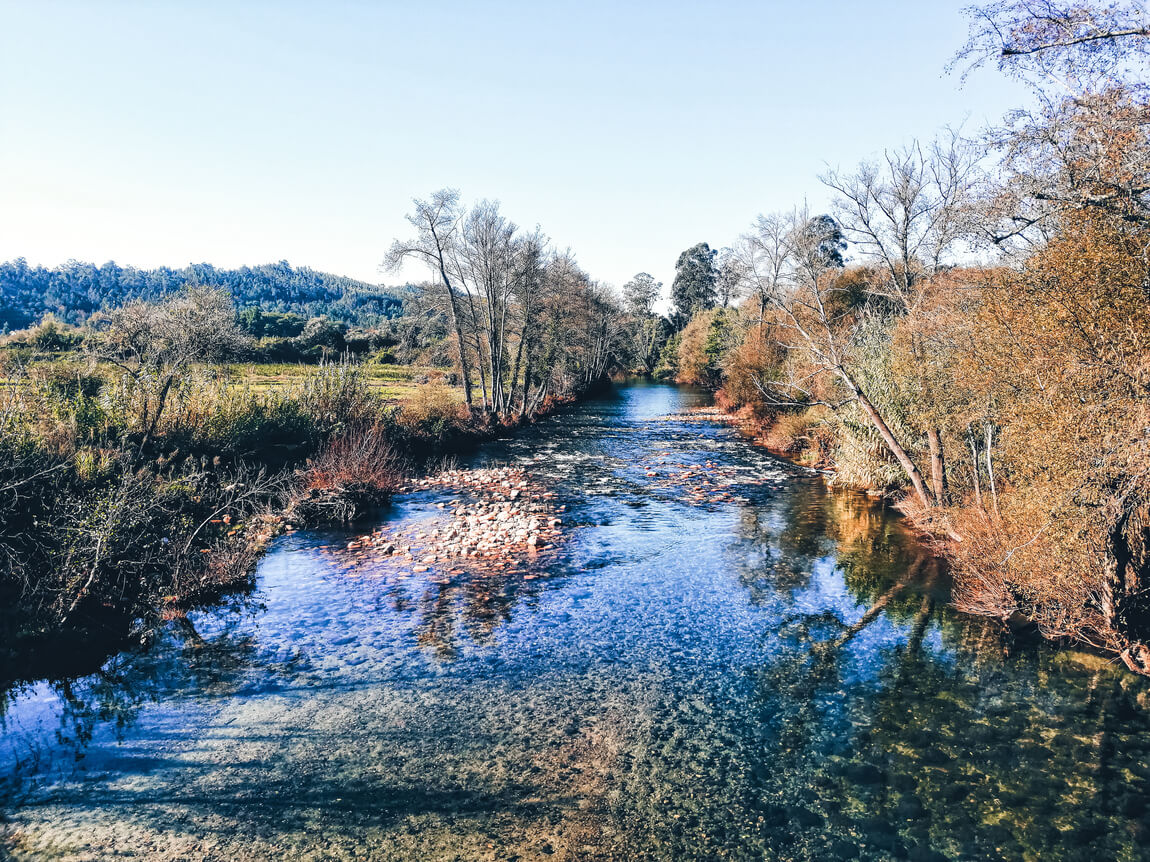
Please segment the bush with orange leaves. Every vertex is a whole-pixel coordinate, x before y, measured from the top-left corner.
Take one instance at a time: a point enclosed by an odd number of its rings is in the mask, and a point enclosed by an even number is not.
[[[1058,234],[1018,270],[989,271],[939,296],[932,313],[899,324],[916,332],[896,335],[893,368],[924,368],[938,378],[930,389],[945,393],[945,403],[931,404],[944,434],[951,502],[946,512],[950,530],[962,540],[947,546],[956,572],[955,601],[961,609],[1004,618],[1016,612],[1034,621],[1047,636],[1077,639],[1117,653],[1131,669],[1150,673],[1150,387],[1150,266],[1143,251],[1150,246],[1150,230],[1104,211],[1069,209],[1060,214]]]

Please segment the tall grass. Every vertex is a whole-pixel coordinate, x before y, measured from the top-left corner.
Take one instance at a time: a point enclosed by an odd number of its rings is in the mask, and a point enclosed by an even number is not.
[[[167,394],[163,412],[149,434],[146,426],[154,416],[159,384],[147,376],[94,374],[80,364],[61,362],[33,367],[9,367],[0,395],[0,609],[0,640],[9,645],[73,630],[172,616],[247,582],[262,546],[276,530],[281,516],[347,519],[386,499],[401,482],[409,456],[425,453],[466,431],[469,419],[455,395],[440,384],[420,385],[410,403],[399,407],[381,399],[353,364],[328,362],[290,385],[263,391],[231,382],[209,366],[183,374]]]

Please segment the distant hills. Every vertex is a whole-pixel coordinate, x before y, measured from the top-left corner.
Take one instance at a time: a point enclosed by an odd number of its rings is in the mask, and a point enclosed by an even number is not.
[[[75,260],[54,268],[31,266],[22,258],[0,264],[0,332],[26,328],[50,312],[66,323],[79,324],[99,310],[114,307],[132,299],[155,299],[188,285],[216,286],[230,289],[238,308],[259,308],[266,311],[289,312],[308,317],[322,316],[351,324],[367,325],[402,314],[404,288],[390,289],[304,267],[293,267],[285,261],[236,269],[220,269],[206,263],[190,265],[182,269],[161,268],[145,270],[108,263],[100,266]]]

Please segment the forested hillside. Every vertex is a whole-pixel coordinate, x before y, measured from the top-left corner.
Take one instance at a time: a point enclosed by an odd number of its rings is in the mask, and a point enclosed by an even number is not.
[[[236,269],[220,269],[204,262],[180,269],[162,268],[147,270],[120,266],[111,261],[100,266],[75,260],[58,267],[31,266],[22,258],[0,264],[0,331],[11,331],[32,325],[49,312],[68,323],[80,324],[96,311],[111,308],[133,299],[155,300],[186,285],[228,288],[239,308],[257,307],[266,311],[289,312],[306,317],[325,316],[333,320],[357,324],[369,324],[401,315],[402,300],[393,292],[354,279],[289,265],[286,261]]]

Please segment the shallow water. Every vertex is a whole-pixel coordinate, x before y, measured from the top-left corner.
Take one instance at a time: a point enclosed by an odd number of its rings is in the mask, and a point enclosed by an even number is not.
[[[149,647],[117,655],[96,675],[8,692],[0,741],[4,833],[16,858],[327,859],[1085,859],[1150,860],[1150,685],[1090,655],[1041,647],[1007,651],[994,628],[948,610],[945,576],[888,511],[862,496],[826,490],[820,480],[747,445],[728,429],[680,417],[706,394],[669,386],[635,384],[485,449],[471,462],[524,464],[567,505],[564,542],[503,574],[413,572],[410,565],[345,552],[346,534],[297,533],[280,539],[261,563],[256,594],[169,627]],[[389,528],[444,517],[436,505],[458,496],[425,490],[402,496],[379,520]]]

